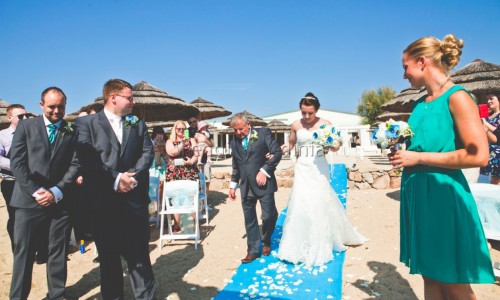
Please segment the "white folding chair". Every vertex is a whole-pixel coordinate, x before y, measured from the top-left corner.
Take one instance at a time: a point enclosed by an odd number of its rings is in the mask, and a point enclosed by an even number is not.
[[[209,221],[208,200],[208,196],[206,190],[206,179],[205,174],[203,170],[203,167],[200,167],[199,174],[199,178],[200,182],[201,190],[198,197],[200,205],[200,211],[204,211],[203,212],[199,217],[201,219],[205,219],[206,225],[208,225]]]
[[[199,181],[181,180],[175,180],[177,181],[165,182],[163,187],[162,208],[160,212],[160,216],[161,222],[160,226],[159,249],[161,251],[164,240],[187,239],[195,239],[195,248],[196,250],[199,238],[199,210],[198,206],[199,200]],[[171,215],[175,214],[190,216],[194,214],[194,232],[186,232],[189,224],[183,224],[184,230],[179,233],[174,233],[172,230]],[[165,215],[167,218],[168,233],[164,233]]]
[[[159,227],[159,223],[160,221],[159,217],[160,205],[160,181],[159,176],[150,176],[149,181],[149,196],[151,201],[150,205],[154,205],[155,207],[155,215],[154,217],[150,217],[149,221],[151,222],[155,222],[157,228]]]

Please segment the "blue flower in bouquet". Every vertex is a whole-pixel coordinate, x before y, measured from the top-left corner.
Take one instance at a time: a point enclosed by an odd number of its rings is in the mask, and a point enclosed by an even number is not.
[[[326,124],[321,124],[318,129],[313,132],[313,137],[314,143],[322,146],[328,148],[342,146],[342,140],[340,135],[340,131],[337,131],[334,126]]]
[[[380,144],[383,149],[394,146],[397,146],[397,143],[403,142],[409,139],[414,136],[410,126],[406,122],[400,121],[395,121],[392,119],[384,123],[379,124],[377,128],[374,129],[371,138],[374,143]]]
[[[326,139],[326,143],[329,144],[333,144],[334,140],[332,136],[328,136]]]
[[[333,125],[331,128],[331,133],[334,134],[336,133],[336,129]]]
[[[313,139],[316,140],[317,140],[319,136],[317,132],[315,132],[317,131],[313,132]]]
[[[399,133],[400,126],[396,124],[393,124],[392,126],[391,124],[386,132],[386,137],[390,139],[395,139],[399,138],[400,134]]]

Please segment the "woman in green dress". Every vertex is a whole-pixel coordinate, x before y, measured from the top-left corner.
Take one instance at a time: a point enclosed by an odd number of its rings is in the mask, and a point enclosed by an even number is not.
[[[467,182],[460,169],[465,168],[486,166],[488,162],[488,143],[479,116],[478,109],[471,95],[463,88],[450,81],[449,74],[452,68],[458,63],[463,45],[463,41],[450,34],[441,41],[432,37],[424,37],[410,44],[403,52],[404,77],[415,88],[426,87],[427,94],[415,102],[414,108],[408,122],[415,135],[411,140],[406,151],[392,149],[389,159],[394,169],[404,168],[402,178],[401,192],[400,227],[401,231],[400,260],[408,266],[411,274],[422,274],[424,281],[424,293],[426,299],[476,299],[469,283],[491,283],[495,282],[488,248],[475,203]]]

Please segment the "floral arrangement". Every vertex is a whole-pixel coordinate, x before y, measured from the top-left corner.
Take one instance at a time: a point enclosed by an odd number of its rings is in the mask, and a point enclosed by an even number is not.
[[[397,151],[398,147],[398,144],[404,142],[408,140],[414,136],[410,126],[404,121],[395,121],[391,118],[389,121],[385,122],[379,124],[378,128],[375,128],[371,138],[375,143],[380,144],[382,149],[385,149],[389,147],[394,147]]]
[[[131,126],[133,127],[137,127],[138,123],[139,120],[137,116],[130,114],[126,116],[125,117],[125,128],[127,128]]]
[[[258,134],[256,130],[253,130],[253,131],[249,138],[250,139],[250,143],[251,142],[258,140]]]
[[[74,134],[74,130],[71,124],[72,123],[66,123],[64,127],[60,127],[62,128],[60,129],[64,137],[65,136],[67,135],[70,136]]]
[[[336,126],[325,124],[321,124],[317,130],[313,131],[313,143],[320,145],[326,148],[337,147],[341,146],[342,144],[341,132],[334,127]]]

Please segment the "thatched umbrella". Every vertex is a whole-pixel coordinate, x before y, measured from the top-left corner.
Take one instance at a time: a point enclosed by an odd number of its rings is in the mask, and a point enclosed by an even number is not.
[[[81,112],[85,112],[92,108],[94,111],[98,112],[102,110],[104,106],[104,102],[102,100],[102,96],[93,100],[96,102],[93,102],[87,105],[81,107],[78,111],[65,115],[64,119],[68,122],[74,122]],[[102,101],[98,101],[99,100],[100,100]]]
[[[458,84],[464,87],[476,96],[478,103],[486,103],[486,95],[491,94],[500,95],[500,65],[486,62],[479,59],[477,59],[457,71],[451,76],[451,80],[456,84]]]
[[[173,96],[158,88],[151,85],[144,81],[142,81],[132,86],[132,92],[134,99],[134,107],[132,113],[141,117],[147,122],[160,121],[177,120],[181,119],[184,120],[192,116],[197,116],[199,112],[198,108],[191,104],[186,102],[180,98]],[[104,100],[102,96],[95,99],[93,103],[100,103],[104,104]]]
[[[241,112],[241,114],[246,114],[247,117],[249,121],[252,126],[265,126],[268,124],[263,119],[256,116],[250,113],[245,110],[246,111]],[[230,126],[230,122],[231,118],[230,118],[223,122],[222,123],[223,125]]]
[[[232,112],[227,110],[223,107],[215,104],[211,102],[200,97],[199,97],[191,102],[191,104],[195,106],[199,109],[200,113],[198,116],[198,119],[203,120],[211,119],[231,115]]]
[[[377,121],[382,122],[389,121],[387,120],[391,119],[399,121],[403,121],[407,122],[411,113],[407,112],[390,112],[377,116]]]
[[[268,123],[266,127],[267,127],[273,132],[285,132],[290,131],[290,126],[285,124],[284,122],[274,119]]]
[[[10,104],[2,100],[0,100],[0,128],[3,129],[7,128],[9,125],[10,127],[10,123],[6,115],[6,110],[7,108]]]
[[[413,102],[418,99],[418,95],[421,93],[422,89],[414,88],[408,88],[404,89],[390,101],[382,105],[380,108],[387,112],[411,112],[413,108]],[[422,90],[425,91],[425,89]]]

